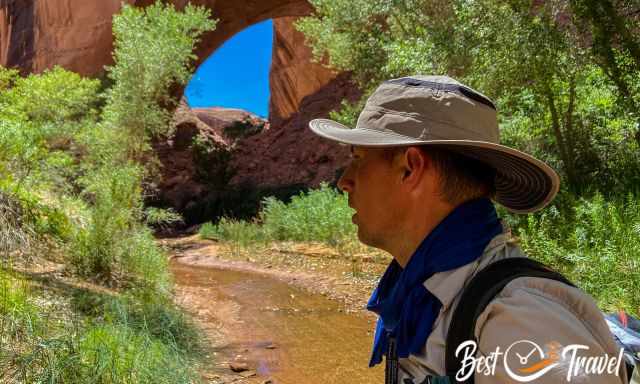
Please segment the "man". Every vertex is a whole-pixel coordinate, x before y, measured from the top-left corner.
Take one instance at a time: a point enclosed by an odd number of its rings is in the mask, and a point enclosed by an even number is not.
[[[404,384],[446,382],[445,357],[447,334],[456,306],[467,283],[482,269],[499,260],[525,256],[509,238],[509,233],[498,219],[490,198],[517,214],[540,210],[553,199],[559,189],[559,177],[549,166],[527,154],[499,144],[496,107],[491,100],[473,89],[445,76],[415,76],[386,81],[370,96],[353,130],[325,118],[310,121],[311,130],[320,136],[351,146],[352,159],[337,185],[349,195],[349,204],[355,211],[352,220],[357,225],[359,241],[390,253],[394,258],[369,301],[368,308],[379,315],[370,366],[397,354],[397,366],[387,363],[387,381]],[[615,359],[619,351],[594,300],[580,290],[562,282],[545,278],[528,276],[513,279],[491,300],[476,321],[474,334],[477,345],[472,342],[457,352],[466,358],[456,380],[473,380],[477,383],[561,382],[620,383],[626,380],[623,368]],[[612,359],[611,370],[599,373],[590,368],[597,363],[608,364]],[[390,375],[389,366],[398,371]]]

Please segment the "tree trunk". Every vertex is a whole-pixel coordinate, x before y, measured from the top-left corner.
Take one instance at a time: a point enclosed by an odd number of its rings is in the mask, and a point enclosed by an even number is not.
[[[573,189],[577,186],[575,178],[574,171],[572,167],[572,163],[569,159],[570,155],[565,141],[561,126],[560,119],[556,106],[554,96],[548,82],[545,82],[544,89],[544,95],[546,99],[546,103],[549,109],[551,116],[553,133],[557,144],[560,157],[563,163],[569,186]]]
[[[569,138],[571,139],[576,137],[574,131],[574,121],[573,119],[574,115],[576,92],[576,81],[575,74],[572,74],[570,79],[569,96],[569,103],[565,114],[563,139]],[[565,149],[568,163],[566,168],[573,174],[574,182],[578,183],[575,164],[575,145],[570,145],[565,140]],[[577,187],[579,185],[573,184]]]

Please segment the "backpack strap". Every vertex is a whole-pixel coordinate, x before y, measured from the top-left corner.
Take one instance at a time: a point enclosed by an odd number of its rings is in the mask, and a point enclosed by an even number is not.
[[[448,331],[445,350],[445,365],[446,373],[452,383],[458,383],[454,377],[462,366],[462,360],[455,357],[455,351],[460,344],[469,340],[477,341],[475,337],[475,325],[478,318],[485,308],[504,287],[511,281],[520,277],[538,277],[556,280],[571,286],[575,286],[563,276],[541,263],[526,257],[516,257],[503,259],[495,262],[486,267],[475,275],[464,289],[460,300],[454,312]],[[474,384],[474,374],[465,382]]]
[[[390,333],[386,332],[384,337],[387,337],[388,343],[387,352],[385,362],[385,384],[397,384],[398,380],[398,360],[396,340]]]

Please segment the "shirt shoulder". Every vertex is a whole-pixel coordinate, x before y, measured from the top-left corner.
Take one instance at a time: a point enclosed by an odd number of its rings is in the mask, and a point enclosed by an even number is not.
[[[491,375],[476,373],[475,378],[477,383],[521,383],[523,378],[537,376],[535,383],[554,383],[565,382],[570,377],[572,382],[607,383],[623,383],[624,365],[620,364],[621,369],[610,374],[592,374],[587,367],[577,364],[577,356],[584,361],[599,362],[607,357],[607,362],[618,355],[619,350],[595,301],[582,290],[551,279],[531,277],[521,277],[510,282],[483,311],[476,322],[475,331],[479,356],[489,356],[496,351],[504,353],[496,359],[494,370]],[[530,360],[523,357],[531,353]]]

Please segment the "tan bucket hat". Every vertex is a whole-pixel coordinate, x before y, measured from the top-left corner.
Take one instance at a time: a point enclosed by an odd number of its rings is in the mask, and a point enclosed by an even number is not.
[[[328,119],[314,119],[309,124],[312,131],[318,135],[342,143],[360,146],[381,147],[416,145],[438,145],[488,164],[496,170],[496,201],[511,211],[518,213],[534,212],[546,206],[557,194],[559,187],[559,177],[553,169],[543,162],[523,152],[499,144],[499,133],[496,107],[488,97],[453,79],[445,76],[413,76],[384,81],[367,100],[354,129]]]

